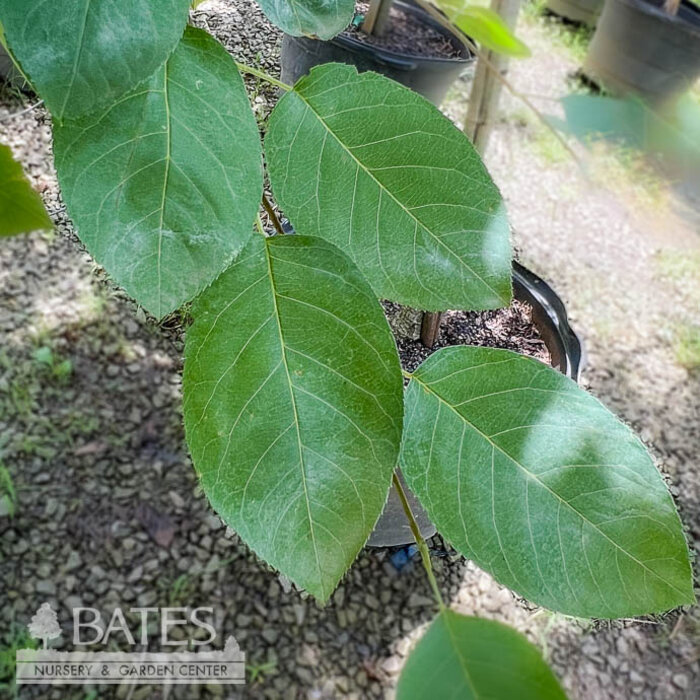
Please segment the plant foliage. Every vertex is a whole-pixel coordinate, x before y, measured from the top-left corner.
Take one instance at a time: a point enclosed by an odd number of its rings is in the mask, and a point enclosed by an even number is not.
[[[108,107],[84,117],[59,124],[54,129],[56,167],[63,195],[80,237],[98,262],[141,304],[159,318],[191,299],[222,272],[250,238],[262,191],[261,144],[254,116],[234,61],[217,41],[200,29],[188,28],[176,50],[149,79]]]
[[[625,617],[663,610],[694,601],[687,547],[670,494],[639,439],[604,407],[565,376],[531,358],[504,350],[459,346],[436,351],[413,375],[407,391],[401,462],[404,475],[441,532],[463,553],[519,594],[549,608],[580,617]]]
[[[349,254],[367,277],[378,296],[424,309],[443,310],[450,308],[490,309],[507,305],[511,297],[509,228],[501,197],[469,140],[423,97],[374,73],[359,74],[352,66],[332,64],[313,68],[273,109],[265,145],[273,191],[298,232],[323,237]]]
[[[565,696],[557,681],[537,650],[524,637],[508,627],[493,621],[460,615],[450,610],[442,610],[432,623],[407,661],[400,678],[397,691],[397,700],[424,700],[429,697],[440,698],[460,697],[464,700],[479,700],[483,698],[506,698],[522,700],[564,700]]]
[[[33,190],[22,171],[20,164],[13,159],[10,148],[0,144],[0,236],[7,236],[39,230],[48,230],[52,228],[52,224],[37,192]]]
[[[109,105],[159,68],[179,41],[187,18],[189,0],[112,0],[105,1],[77,0],[50,2],[44,0],[0,0],[0,14],[9,45],[24,71],[58,121],[89,113],[101,106]]]
[[[354,14],[355,0],[260,0],[259,5],[271,21],[286,33],[293,36],[314,35],[322,39],[330,39],[348,26]]]
[[[237,261],[197,300],[193,312],[196,322],[188,333],[184,382],[187,438],[202,485],[213,506],[257,553],[323,602],[327,599],[369,536],[386,501],[399,450],[403,396],[402,378],[396,348],[381,308],[364,278],[345,255],[323,240],[302,236],[255,237]]]
[[[516,37],[497,13],[487,8],[476,6],[462,0],[435,0],[435,4],[460,31],[477,42],[483,47],[502,54],[519,58],[523,58],[531,55],[529,49],[521,40]]]

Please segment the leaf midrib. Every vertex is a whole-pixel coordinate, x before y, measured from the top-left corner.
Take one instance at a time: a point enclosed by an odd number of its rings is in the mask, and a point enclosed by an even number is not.
[[[660,575],[618,544],[589,519],[543,482],[516,459],[496,443],[441,396],[437,393],[427,384],[418,378],[415,373],[410,378],[445,405],[497,450],[518,467],[530,478],[562,503],[616,548],[664,584],[686,599],[687,594],[672,583],[663,579]]]
[[[479,700],[480,696],[474,684],[467,667],[467,659],[463,656],[455,635],[450,625],[449,618],[451,614],[451,610],[445,609],[442,613],[448,635],[460,664],[462,668],[468,685],[472,691],[475,700]]]
[[[355,155],[343,142],[319,113],[314,108],[308,100],[298,91],[292,91],[315,116],[341,147],[355,162],[376,184],[379,188],[380,192],[384,192],[419,226],[425,231],[469,272],[494,294],[496,298],[505,303],[509,302],[480,275],[473,269],[449,246],[439,237],[435,234],[402,203]]]
[[[300,470],[309,524],[311,539],[313,546],[321,595],[321,599],[325,600],[326,596],[318,549],[311,510],[311,504],[306,481],[305,466],[296,399],[290,373],[287,357],[286,346],[283,335],[277,298],[278,295],[272,270],[272,257],[269,250],[269,242],[265,238],[264,243],[265,256],[272,294],[274,313],[280,341],[283,365],[289,389],[293,412],[298,446]]]
[[[170,166],[172,149],[172,129],[168,87],[168,61],[164,65],[164,85],[163,92],[166,121],[166,144],[165,167],[160,206],[158,236],[157,266],[158,284],[158,311],[157,316],[160,317],[162,305],[162,251],[163,229]]]

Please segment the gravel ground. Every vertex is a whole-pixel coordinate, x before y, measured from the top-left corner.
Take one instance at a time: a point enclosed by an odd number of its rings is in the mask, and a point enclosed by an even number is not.
[[[19,499],[15,517],[0,517],[0,635],[7,637],[13,619],[22,626],[43,600],[50,601],[70,638],[69,609],[82,603],[108,611],[117,605],[215,605],[219,635],[235,634],[257,676],[243,690],[214,686],[170,689],[169,697],[334,698],[389,697],[407,652],[434,613],[427,582],[417,560],[401,566],[388,550],[364,550],[325,609],[290,588],[225,530],[200,493],[183,442],[180,402],[181,336],[175,316],[159,328],[108,282],[77,243],[59,200],[51,163],[49,125],[41,109],[7,119],[24,104],[7,92],[0,97],[0,139],[11,146],[45,199],[56,226],[55,234],[12,238],[0,246],[0,452],[14,479]],[[506,119],[498,125],[487,160],[507,199],[522,257],[563,294],[576,327],[587,340],[590,362],[587,378],[593,392],[624,417],[651,443],[670,481],[692,538],[700,539],[700,482],[693,470],[700,450],[700,377],[677,365],[673,350],[676,325],[696,321],[689,310],[700,308],[700,275],[667,261],[692,259],[700,250],[700,238],[670,209],[652,210],[633,187],[608,190],[584,177],[570,161],[551,163],[538,151],[535,135],[518,120],[518,107],[504,99]],[[542,648],[573,698],[696,698],[700,693],[700,615],[694,610],[642,621],[587,623],[548,613],[522,601],[473,565],[446,549],[435,539],[435,567],[444,595],[457,609],[514,624]],[[199,6],[194,21],[215,33],[237,57],[277,74],[278,36],[250,0],[210,0]],[[572,64],[545,43],[537,26],[528,26],[524,36],[535,49],[534,58],[517,64],[510,75],[528,92],[551,95],[563,93]],[[140,699],[168,697],[167,689],[150,686],[100,687],[99,697]],[[25,687],[19,697],[83,698],[81,693]],[[254,104],[263,116],[274,93],[258,91]],[[460,117],[462,103],[448,105],[449,114]]]

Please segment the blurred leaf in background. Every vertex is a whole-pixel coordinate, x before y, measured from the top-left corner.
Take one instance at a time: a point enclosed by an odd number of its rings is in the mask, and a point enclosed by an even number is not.
[[[0,236],[8,236],[38,230],[48,230],[52,228],[52,224],[45,209],[38,193],[33,189],[22,171],[21,167],[13,158],[10,148],[0,143]]]
[[[433,0],[435,5],[446,15],[448,19],[464,33],[482,46],[495,52],[522,58],[530,55],[530,51],[526,45],[516,37],[497,13],[487,8],[473,5],[462,0]]]
[[[627,98],[623,99],[596,95],[570,94],[560,100],[564,110],[564,119],[552,116],[546,117],[551,125],[587,144],[596,139],[603,139],[639,149],[658,158],[676,174],[695,175],[700,174],[700,103],[687,94],[664,111],[654,110],[637,98]]]

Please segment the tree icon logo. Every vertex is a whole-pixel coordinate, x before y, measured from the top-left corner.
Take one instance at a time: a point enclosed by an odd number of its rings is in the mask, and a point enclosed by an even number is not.
[[[32,638],[43,640],[43,648],[47,650],[47,645],[49,640],[57,638],[61,636],[61,629],[57,618],[57,614],[51,607],[49,603],[43,603],[32,618],[27,627]]]

